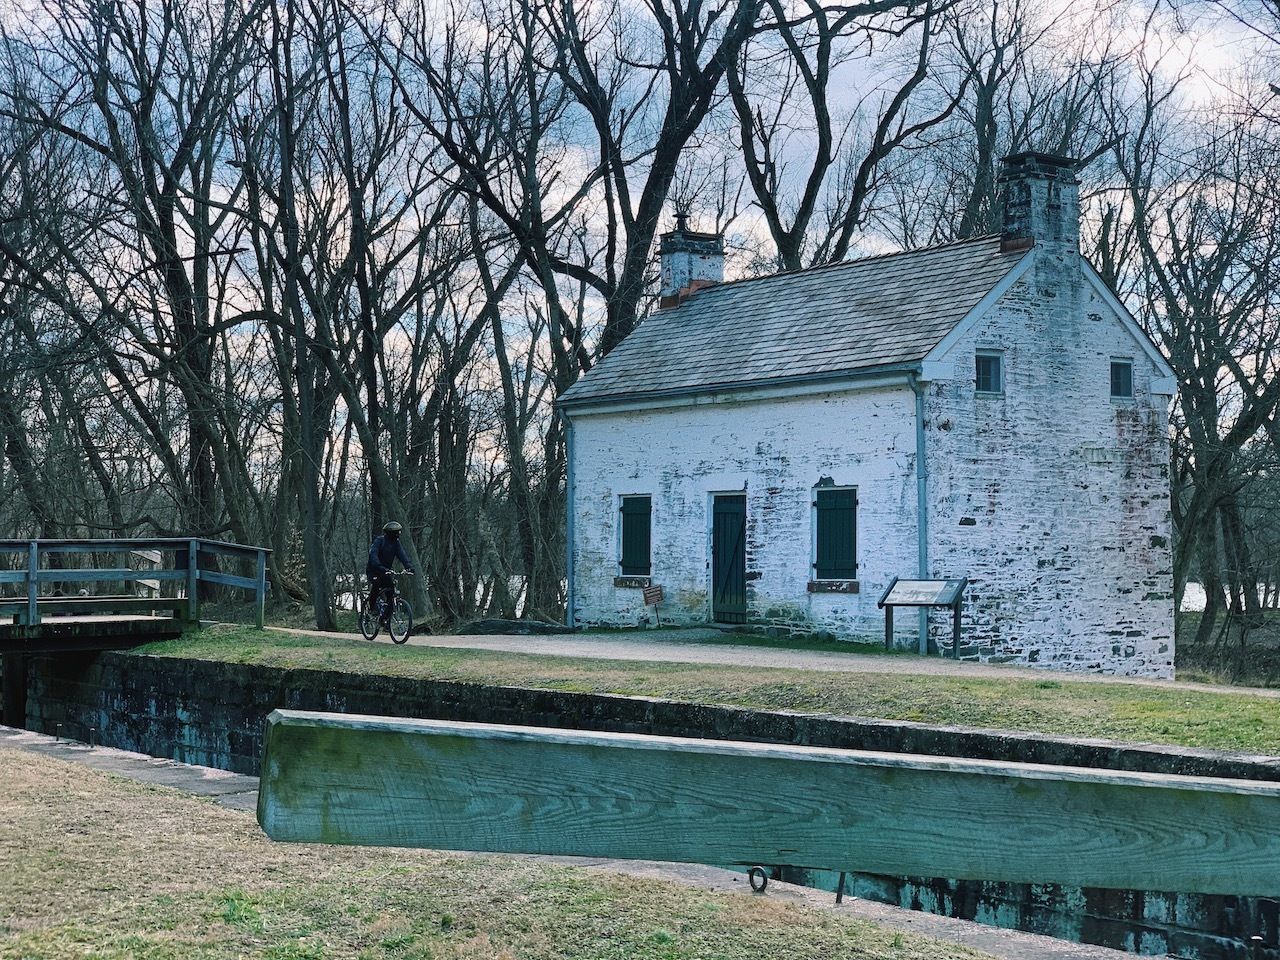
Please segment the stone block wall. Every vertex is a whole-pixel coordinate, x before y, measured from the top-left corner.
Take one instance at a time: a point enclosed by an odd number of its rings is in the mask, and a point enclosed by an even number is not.
[[[652,582],[665,588],[662,622],[701,623],[710,620],[710,550],[712,494],[745,492],[747,504],[747,588],[749,620],[758,627],[801,633],[828,632],[846,639],[882,640],[884,618],[875,601],[893,576],[911,575],[916,569],[914,396],[905,385],[895,387],[819,394],[758,402],[727,403],[602,415],[578,415],[574,422],[575,474],[575,618],[578,625],[633,626],[650,620],[638,587],[616,585],[620,557],[619,498],[643,493],[652,496]],[[821,482],[858,488],[858,578],[839,592],[811,592],[813,552],[813,489]],[[899,618],[903,637],[914,636],[914,618]]]
[[[842,717],[697,704],[652,698],[493,686],[310,669],[291,669],[126,653],[72,653],[28,658],[26,727],[35,731],[87,742],[91,727],[102,744],[255,776],[259,770],[264,720],[273,709],[281,708],[775,743],[1265,781],[1280,781],[1280,758],[1168,746],[1119,744],[1109,741],[853,717]]]
[[[1190,960],[1280,960],[1280,902],[1267,898],[1191,895],[1161,892],[1065,887],[1061,885],[963,881],[934,878],[877,876],[853,873],[846,877],[845,894],[920,911],[1054,936],[1066,940],[1103,946],[1144,956],[1172,957]],[[834,892],[840,875],[829,871],[783,869],[779,879]]]
[[[1105,301],[1083,278],[1080,259],[1044,257],[945,355],[949,376],[930,384],[926,417],[930,496],[930,557],[936,574],[970,577],[962,657],[1141,676],[1172,677],[1174,654],[1167,397],[1150,391],[1161,372]],[[999,397],[974,392],[974,353],[984,348],[1002,351],[1005,385]],[[1134,399],[1122,400],[1110,397],[1110,362],[1115,357],[1133,360]],[[951,637],[939,630],[937,640],[949,649]]]

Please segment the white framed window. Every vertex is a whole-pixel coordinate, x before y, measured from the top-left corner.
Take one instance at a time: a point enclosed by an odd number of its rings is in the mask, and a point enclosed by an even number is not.
[[[1002,395],[1004,390],[1003,352],[996,350],[978,350],[975,354],[975,393],[986,395]]]
[[[1134,366],[1132,358],[1112,357],[1110,364],[1110,395],[1112,399],[1123,400],[1132,399],[1134,395]]]

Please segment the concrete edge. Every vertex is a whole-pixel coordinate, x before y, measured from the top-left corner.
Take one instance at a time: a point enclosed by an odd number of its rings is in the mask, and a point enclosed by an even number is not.
[[[1280,756],[1029,732],[997,728],[939,725],[862,716],[761,709],[641,696],[564,691],[551,688],[492,685],[454,680],[420,679],[384,674],[365,674],[309,667],[287,667],[118,651],[103,656],[141,656],[156,660],[193,661],[233,668],[273,671],[285,676],[303,676],[321,680],[363,681],[371,687],[421,689],[431,686],[464,690],[484,689],[490,695],[513,699],[534,696],[570,698],[597,707],[589,712],[594,716],[608,715],[633,721],[673,714],[702,715],[709,739],[737,739],[938,756],[986,759],[1152,773],[1280,782]],[[781,731],[768,729],[783,720]]]

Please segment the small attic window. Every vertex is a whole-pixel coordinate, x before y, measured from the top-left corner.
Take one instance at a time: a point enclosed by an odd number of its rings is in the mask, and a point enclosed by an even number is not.
[[[1133,360],[1122,358],[1118,359],[1112,358],[1110,367],[1111,398],[1116,399],[1132,399],[1134,395],[1133,386]]]
[[[1002,361],[1003,357],[1001,351],[977,351],[975,358],[975,388],[977,393],[982,394],[997,395],[1003,393],[1003,368]]]

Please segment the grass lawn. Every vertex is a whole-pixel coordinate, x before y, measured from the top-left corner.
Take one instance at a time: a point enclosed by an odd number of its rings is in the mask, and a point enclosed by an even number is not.
[[[139,652],[292,668],[303,667],[385,675],[573,691],[661,697],[693,702],[951,724],[1275,754],[1280,754],[1280,700],[1235,693],[1221,693],[1115,682],[1061,681],[1051,678],[993,678],[913,675],[909,673],[836,673],[770,668],[594,660],[408,646],[372,645],[334,638],[299,636],[234,627],[213,627],[181,639],[139,648]]]
[[[764,634],[719,630],[704,630],[698,640],[698,644],[721,645],[740,645],[768,648],[830,652],[849,652],[851,648],[871,654],[912,656],[910,651],[884,649],[881,643],[854,644],[846,641],[808,636],[773,637]],[[255,621],[255,608],[242,602],[203,603],[201,613],[203,620],[227,624],[252,625]],[[306,630],[315,630],[315,620],[310,608],[295,604],[268,607],[266,621],[269,626]],[[599,628],[577,631],[575,635],[581,637],[638,636],[635,627],[613,629]],[[359,624],[356,612],[340,610],[335,613],[339,632],[359,633]]]
[[[144,786],[56,760],[0,749],[0,960],[55,960],[91,957],[97,960],[231,960],[245,957],[284,960],[431,958],[435,960],[570,960],[823,960],[834,957],[868,960],[944,960],[986,957],[978,952],[884,929],[870,923],[746,894],[711,894],[656,880],[631,878],[529,861],[400,850],[275,845],[262,835],[252,817],[164,788]]]

